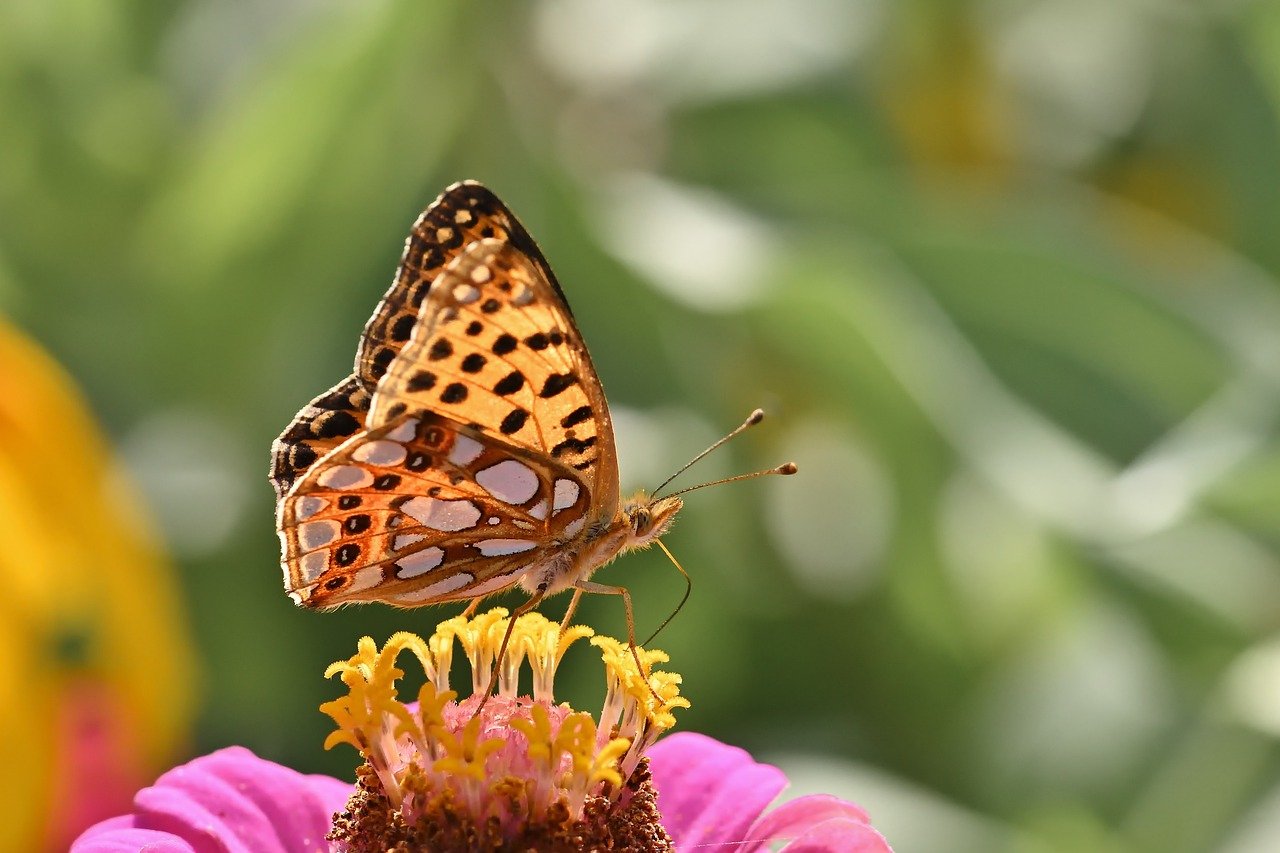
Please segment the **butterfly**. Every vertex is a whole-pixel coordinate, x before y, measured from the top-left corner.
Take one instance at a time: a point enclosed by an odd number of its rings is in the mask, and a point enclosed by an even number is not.
[[[517,615],[558,591],[575,590],[566,621],[584,592],[622,594],[634,643],[630,598],[624,588],[594,583],[590,575],[623,552],[649,546],[668,529],[682,505],[679,495],[621,497],[613,429],[604,392],[560,286],[536,244],[504,204],[484,186],[467,180],[448,187],[412,226],[397,275],[362,333],[352,374],[305,406],[273,445],[271,479],[278,497],[277,522],[286,592],[301,606],[318,610],[371,600],[406,607],[468,600],[470,614],[483,596],[519,586],[530,596]]]

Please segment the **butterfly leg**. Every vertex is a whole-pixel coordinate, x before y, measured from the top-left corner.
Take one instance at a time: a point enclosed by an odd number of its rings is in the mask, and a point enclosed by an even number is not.
[[[468,605],[460,615],[460,618],[465,619],[470,619],[478,608],[482,600],[481,598],[474,598]]]
[[[575,604],[579,592],[586,592],[600,594],[620,595],[623,600],[628,630],[628,645],[637,668],[637,672],[641,674],[655,699],[660,705],[662,701],[657,695],[649,681],[649,673],[641,663],[635,638],[635,630],[633,608],[629,591],[626,587],[606,585],[580,579],[575,585]]]
[[[582,596],[584,592],[581,588],[575,588],[573,595],[563,618],[560,624],[560,631],[562,635],[568,628]]]
[[[545,595],[548,584],[544,583],[540,585],[531,597],[512,612],[508,620],[508,625],[491,669],[484,695],[481,701],[474,712],[473,717],[478,716],[494,691],[499,670],[506,653],[517,619],[538,605]]]

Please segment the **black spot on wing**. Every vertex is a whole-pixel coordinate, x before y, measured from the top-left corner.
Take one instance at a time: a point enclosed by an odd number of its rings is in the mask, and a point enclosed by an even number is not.
[[[350,534],[358,534],[367,531],[371,525],[371,517],[367,514],[356,514],[348,517],[343,525],[345,531]]]
[[[524,385],[524,376],[518,371],[513,371],[494,385],[494,393],[505,396],[519,391]]]
[[[561,426],[565,428],[570,428],[586,421],[592,416],[592,409],[588,406],[584,405],[576,409],[561,420]]]
[[[529,414],[526,410],[517,407],[512,410],[502,421],[499,428],[504,435],[510,435],[520,430],[526,422]]]
[[[355,433],[360,427],[359,421],[347,411],[323,412],[312,424],[313,433],[319,437],[328,439],[349,436]]]
[[[390,336],[392,340],[399,342],[407,341],[410,337],[416,321],[416,316],[410,313],[399,317],[393,324],[390,330]]]
[[[431,389],[436,384],[437,378],[435,374],[430,371],[420,370],[411,377],[406,384],[406,390],[410,392],[419,392]]]
[[[551,398],[556,396],[575,383],[577,380],[576,376],[572,372],[561,374],[552,374],[546,380],[538,395],[543,398]]]
[[[288,451],[288,462],[293,468],[301,470],[310,467],[316,460],[318,456],[315,450],[307,444],[302,443],[298,443],[291,446]]]
[[[556,445],[552,449],[552,455],[557,458],[567,452],[571,452],[578,454],[584,451],[595,444],[597,440],[597,436],[592,436],[585,439],[567,438]]]

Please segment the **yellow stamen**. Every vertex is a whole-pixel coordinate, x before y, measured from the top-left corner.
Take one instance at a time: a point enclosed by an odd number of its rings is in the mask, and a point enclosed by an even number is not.
[[[680,676],[653,668],[669,659],[661,650],[636,650],[649,677],[637,671],[629,646],[579,625],[565,629],[537,614],[524,614],[511,626],[505,609],[497,608],[468,620],[460,617],[442,623],[428,640],[403,632],[393,635],[380,650],[370,637],[360,639],[355,656],[327,667],[326,677],[340,677],[348,693],[321,706],[337,726],[324,745],[351,744],[364,757],[389,803],[407,825],[428,818],[434,808],[461,809],[479,824],[548,817],[552,806],[560,802],[574,820],[581,816],[588,796],[616,799],[650,743],[674,724],[673,710],[690,704],[679,693]],[[554,674],[571,645],[586,637],[599,648],[606,675],[606,697],[600,721],[553,702]],[[405,673],[396,663],[406,649],[418,660],[427,679],[418,692],[416,712],[399,700],[396,686]],[[473,696],[460,706],[448,683],[456,639],[472,667]],[[498,661],[499,689],[480,714],[474,713],[509,625],[512,635],[503,659]],[[533,698],[516,697],[521,667],[527,659],[532,674]]]

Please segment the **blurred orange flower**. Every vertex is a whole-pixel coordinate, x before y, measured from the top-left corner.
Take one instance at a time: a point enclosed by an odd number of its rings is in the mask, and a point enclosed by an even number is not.
[[[7,665],[0,668],[0,721],[6,732],[6,773],[0,775],[0,793],[10,816],[0,831],[0,850],[64,849],[90,823],[127,809],[133,793],[185,747],[193,700],[194,658],[171,570],[133,492],[68,375],[34,343],[0,319],[0,625],[0,648],[7,650]]]

